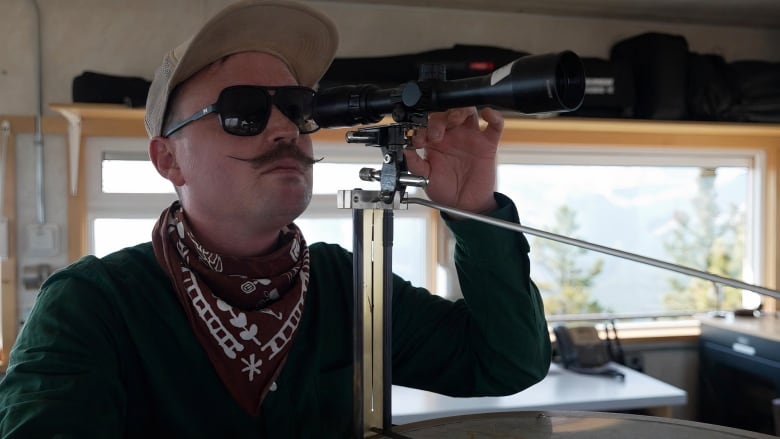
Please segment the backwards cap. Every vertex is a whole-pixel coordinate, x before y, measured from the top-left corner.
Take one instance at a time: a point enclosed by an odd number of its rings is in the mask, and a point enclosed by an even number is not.
[[[191,38],[166,54],[154,77],[147,97],[145,119],[146,130],[150,137],[160,136],[170,94],[177,86],[205,67],[227,55],[248,51],[258,51],[272,54],[285,62],[300,85],[314,87],[329,67],[335,55],[338,42],[338,33],[332,21],[322,13],[304,4],[286,0],[245,0],[230,5],[214,16]]]

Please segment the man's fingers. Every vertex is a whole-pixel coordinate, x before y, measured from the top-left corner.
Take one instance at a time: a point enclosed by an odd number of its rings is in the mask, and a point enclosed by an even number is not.
[[[504,119],[502,114],[498,111],[488,107],[485,107],[480,113],[480,117],[487,122],[487,125],[483,131],[484,135],[494,143],[498,143],[502,133],[504,124]]]
[[[410,173],[427,178],[430,176],[430,164],[418,155],[416,151],[407,149],[403,151],[407,164],[407,169]]]
[[[472,122],[478,124],[478,115],[476,107],[467,107],[465,108],[458,108],[449,110],[446,114],[447,116],[447,128],[453,128],[464,124],[470,117]]]
[[[446,131],[468,123],[478,126],[479,119],[476,107],[467,107],[465,108],[457,108],[448,110],[445,112],[432,113],[429,117],[428,124],[425,132],[427,140],[431,142],[438,142],[442,140]]]

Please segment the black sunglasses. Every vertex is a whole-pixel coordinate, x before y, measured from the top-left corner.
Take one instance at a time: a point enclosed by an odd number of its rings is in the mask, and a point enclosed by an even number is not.
[[[238,85],[228,87],[222,90],[216,102],[196,112],[189,117],[175,124],[164,133],[162,137],[167,137],[191,123],[198,120],[211,113],[217,113],[223,130],[230,134],[240,136],[254,136],[259,134],[265,129],[271,113],[272,106],[276,106],[286,117],[296,124],[300,133],[305,134],[317,131],[319,127],[313,118],[315,91],[309,88],[301,86],[288,86],[270,87],[250,85]],[[274,95],[268,92],[274,90]]]

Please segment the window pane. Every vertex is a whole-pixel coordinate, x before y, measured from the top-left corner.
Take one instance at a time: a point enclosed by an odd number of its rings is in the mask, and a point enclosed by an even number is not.
[[[151,240],[152,229],[157,219],[158,218],[143,218],[139,219],[117,218],[98,218],[93,222],[94,255],[100,257],[129,246],[133,246],[143,242],[147,242]]]
[[[396,217],[394,221],[393,264],[393,271],[418,286],[426,286],[425,220],[421,218],[400,218]],[[151,240],[151,232],[157,218],[134,219],[122,218],[99,218],[94,221],[94,255],[101,257],[123,248]],[[337,244],[351,251],[353,230],[351,217],[346,218],[322,218],[312,219],[300,218],[295,221],[301,229],[308,244],[320,241]]]
[[[104,158],[102,161],[102,192],[107,193],[172,193],[174,192],[172,183],[159,175],[150,160],[136,160]]]
[[[358,188],[366,190],[379,190],[380,184],[375,181],[364,181],[359,178],[359,171],[363,168],[381,169],[381,164],[374,165],[370,164],[340,163],[327,163],[321,162],[314,165],[314,171],[313,194],[336,195],[339,190],[350,190]],[[417,193],[418,188],[409,186],[406,191],[410,195]]]
[[[501,165],[499,169],[499,190],[511,196],[519,206],[522,223],[527,226],[719,275],[749,281],[750,266],[746,238],[754,234],[748,229],[749,195],[749,169],[741,167],[709,168],[688,167]],[[548,314],[572,314],[602,312],[627,313],[656,313],[716,309],[718,298],[711,282],[612,256],[529,235],[531,246],[532,275],[542,291]],[[724,310],[741,306],[742,292],[722,286]]]
[[[394,234],[392,267],[394,272],[417,286],[426,286],[426,253],[425,220],[421,218],[401,218],[394,216]],[[324,242],[338,244],[348,250],[352,251],[353,229],[351,216],[344,218],[300,218],[295,221],[303,233],[307,243]]]
[[[359,170],[367,166],[363,164],[327,163],[321,162],[314,165],[314,171],[313,194],[337,194],[338,190],[348,190],[358,188],[370,190],[372,183],[360,180],[359,175]]]

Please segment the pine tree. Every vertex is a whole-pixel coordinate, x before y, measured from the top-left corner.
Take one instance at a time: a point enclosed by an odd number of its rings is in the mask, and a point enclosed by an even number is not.
[[[714,186],[716,175],[716,168],[702,168],[698,181],[698,193],[692,201],[693,214],[689,215],[680,210],[676,211],[673,218],[675,226],[668,238],[664,240],[664,248],[676,264],[731,278],[741,277],[745,227],[741,212],[733,205],[727,214],[722,215],[716,203],[717,193]],[[719,300],[717,290],[711,281],[697,278],[683,277],[675,277],[668,280],[672,291],[665,294],[663,300],[667,310],[702,311],[717,309]],[[741,291],[732,287],[720,286],[722,297],[721,309],[733,309],[741,306]]]
[[[549,273],[550,281],[537,283],[542,293],[546,313],[551,315],[562,314],[573,314],[606,312],[606,309],[590,297],[590,290],[596,277],[601,273],[603,266],[603,260],[597,259],[590,268],[584,269],[580,267],[581,256],[588,251],[568,244],[537,238],[534,242],[533,250],[535,262]],[[566,206],[562,206],[557,209],[555,216],[556,221],[550,232],[561,235],[572,237],[579,227],[576,221],[576,213]]]

